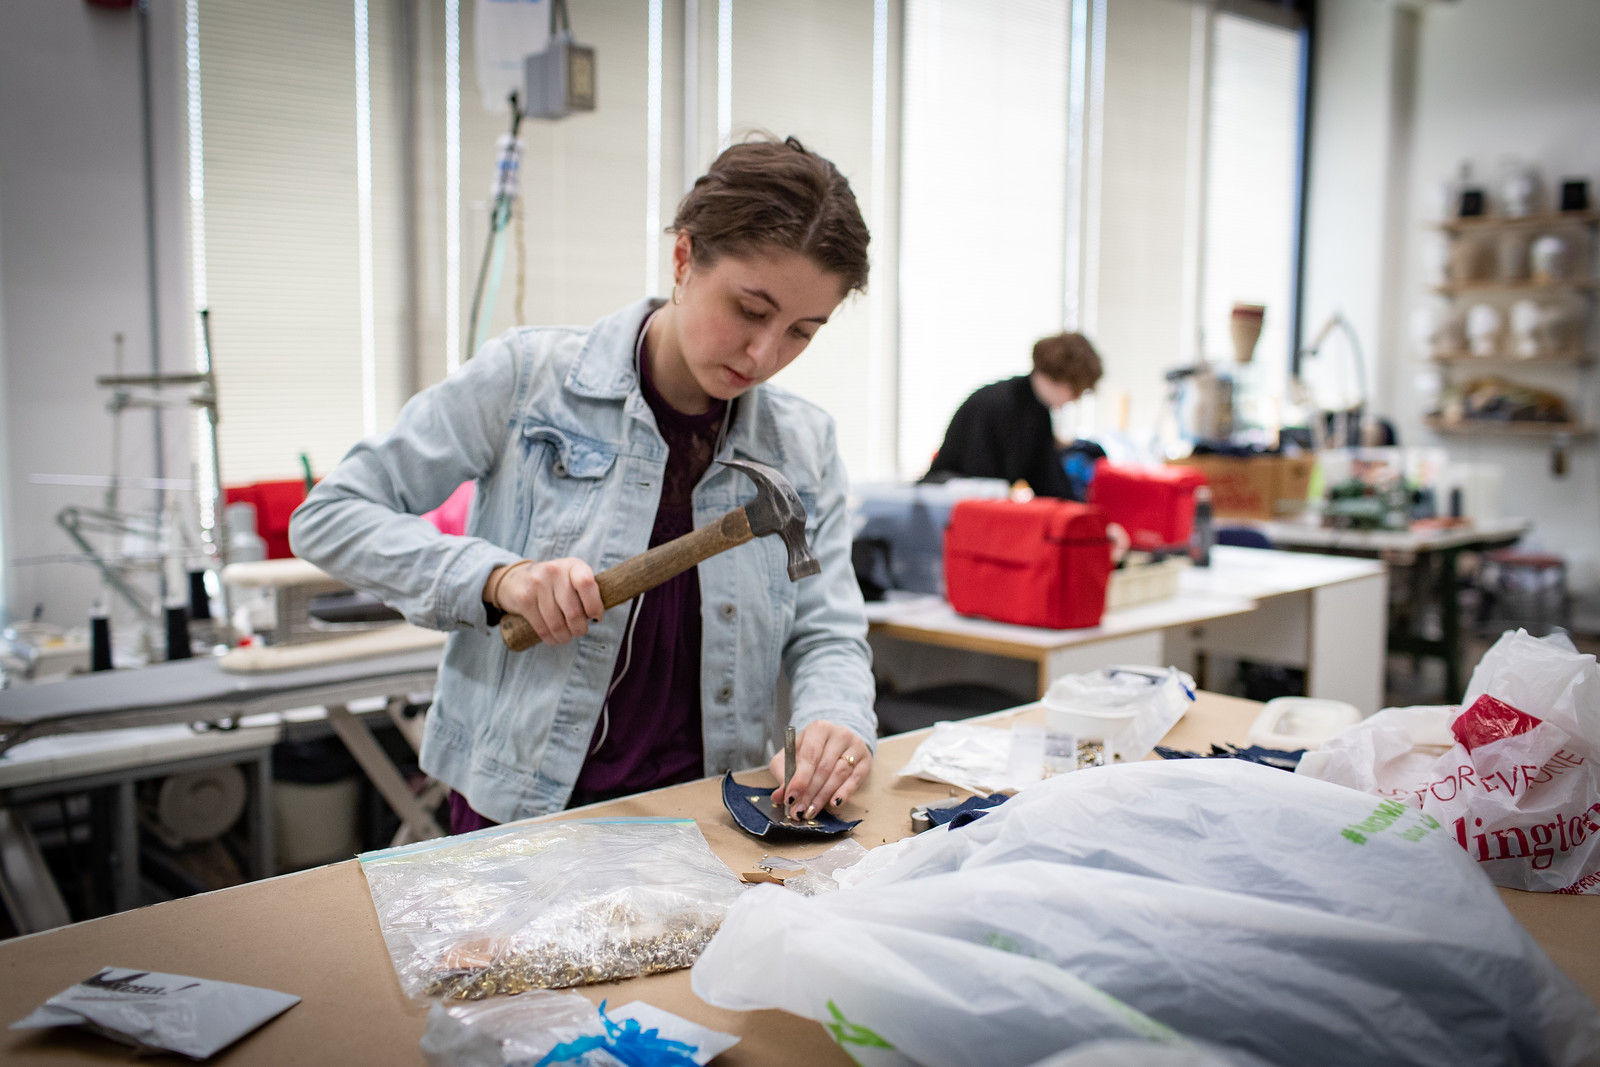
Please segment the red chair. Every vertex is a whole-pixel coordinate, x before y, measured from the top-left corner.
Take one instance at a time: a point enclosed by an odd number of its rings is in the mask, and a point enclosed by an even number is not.
[[[306,497],[306,487],[303,478],[277,481],[266,481],[246,485],[227,487],[225,491],[225,505],[246,501],[255,507],[257,532],[266,545],[268,559],[291,558],[288,536],[288,527],[291,514]]]

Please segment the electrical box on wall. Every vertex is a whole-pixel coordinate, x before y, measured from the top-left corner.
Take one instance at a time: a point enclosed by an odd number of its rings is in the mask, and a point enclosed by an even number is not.
[[[548,47],[542,52],[530,55],[525,60],[526,113],[530,118],[560,119],[575,111],[593,111],[596,105],[595,52],[593,48],[576,44],[570,32],[562,29],[552,36]]]
[[[596,58],[594,49],[576,44],[571,31],[564,0],[551,0],[551,30],[547,47],[541,52],[528,55],[524,62],[525,102],[524,114],[534,118],[559,119],[577,111],[594,111],[596,104]]]

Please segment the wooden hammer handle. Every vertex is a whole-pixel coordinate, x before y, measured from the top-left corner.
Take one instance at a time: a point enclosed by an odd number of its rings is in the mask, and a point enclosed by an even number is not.
[[[606,609],[629,600],[661,584],[710,557],[751,540],[754,536],[744,508],[739,506],[718,520],[625,561],[595,576]],[[512,651],[522,651],[539,643],[540,637],[525,617],[508,611],[500,621],[500,632],[506,647]]]

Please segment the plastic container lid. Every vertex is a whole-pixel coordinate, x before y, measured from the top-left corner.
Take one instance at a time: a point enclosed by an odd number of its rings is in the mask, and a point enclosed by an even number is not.
[[[1360,721],[1362,716],[1358,708],[1346,702],[1331,699],[1300,697],[1279,697],[1267,702],[1249,732],[1247,740],[1263,747],[1282,750],[1314,749],[1346,728]]]

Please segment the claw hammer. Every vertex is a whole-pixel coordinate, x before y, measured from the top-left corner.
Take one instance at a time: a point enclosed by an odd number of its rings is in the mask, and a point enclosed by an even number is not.
[[[779,472],[768,465],[746,460],[720,460],[723,465],[742,471],[756,483],[756,497],[707,525],[629,559],[595,575],[605,609],[630,600],[715,555],[761,536],[776,534],[781,537],[788,551],[788,574],[791,581],[820,573],[821,565],[805,541],[805,508],[792,484]],[[540,638],[526,617],[508,612],[500,622],[501,637],[509,650],[520,651],[539,643]]]

